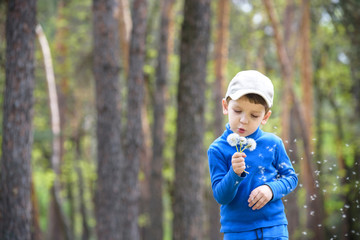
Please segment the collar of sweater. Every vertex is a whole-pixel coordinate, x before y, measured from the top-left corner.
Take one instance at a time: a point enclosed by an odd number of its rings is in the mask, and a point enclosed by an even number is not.
[[[260,125],[255,132],[245,137],[248,138],[253,138],[255,140],[261,136],[263,132],[262,131],[260,128]],[[227,138],[228,135],[232,133],[234,133],[230,128],[230,126],[228,122],[226,125],[226,132],[224,137]]]

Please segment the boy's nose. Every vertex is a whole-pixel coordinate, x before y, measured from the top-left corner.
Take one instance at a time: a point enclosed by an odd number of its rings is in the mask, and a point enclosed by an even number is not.
[[[248,122],[247,118],[245,114],[242,114],[240,117],[240,122],[245,124],[248,123]]]

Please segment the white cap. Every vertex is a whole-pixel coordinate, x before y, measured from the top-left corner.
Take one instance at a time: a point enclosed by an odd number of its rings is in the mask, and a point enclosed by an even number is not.
[[[247,71],[242,71],[236,74],[236,75],[230,82],[226,93],[225,98],[229,97],[233,100],[236,100],[247,94],[257,94],[264,98],[269,108],[272,107],[273,101],[274,92],[274,88],[272,83],[270,79],[261,73],[257,71],[253,70],[245,70]]]

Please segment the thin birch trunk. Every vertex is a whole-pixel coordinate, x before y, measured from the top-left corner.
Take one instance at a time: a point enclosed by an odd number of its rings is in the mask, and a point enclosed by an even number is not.
[[[55,201],[54,203],[58,212],[63,230],[65,234],[64,239],[72,239],[70,228],[62,207],[62,201],[60,193],[61,189],[60,182],[60,171],[61,173],[60,164],[61,144],[60,133],[61,129],[60,124],[60,118],[58,100],[55,79],[52,62],[50,48],[48,42],[40,24],[36,25],[36,31],[43,55],[49,97],[51,117],[51,126],[53,137],[52,144],[52,148],[51,165],[55,175],[52,192]],[[50,236],[54,239],[59,239],[59,236]],[[58,228],[58,226],[53,226],[54,228]]]

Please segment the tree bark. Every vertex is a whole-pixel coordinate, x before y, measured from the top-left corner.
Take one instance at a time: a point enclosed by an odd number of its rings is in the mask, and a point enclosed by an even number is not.
[[[303,93],[302,102],[302,107],[307,110],[303,112],[303,116],[308,139],[303,139],[304,142],[307,141],[309,146],[308,152],[313,152],[312,136],[313,116],[313,97],[312,64],[310,42],[311,44],[310,29],[311,18],[310,13],[310,0],[302,0],[302,20],[301,24],[300,59],[300,68],[302,92]],[[320,239],[324,237],[324,233],[322,229],[317,226],[317,225],[322,223],[325,211],[323,205],[322,197],[315,188],[315,182],[309,182],[306,187],[308,195],[306,203],[309,207],[309,212],[314,211],[316,215],[308,214],[307,228],[312,230],[316,237]],[[301,161],[301,173],[309,175],[308,169],[312,169],[315,167],[307,165],[313,165],[312,161]],[[316,201],[311,198],[316,194]]]
[[[203,211],[202,206],[204,163],[203,139],[204,127],[204,110],[205,100],[204,95],[208,49],[210,24],[210,0],[201,0],[197,1],[185,0],[184,9],[184,20],[182,25],[180,53],[180,77],[178,87],[178,104],[177,133],[175,155],[175,172],[174,195],[174,203],[173,210],[174,214],[173,231],[173,240],[179,240],[185,239],[190,240],[201,239]]]
[[[220,136],[223,132],[224,126],[224,117],[222,113],[222,106],[221,102],[224,95],[224,86],[226,78],[226,70],[228,58],[229,31],[230,5],[230,1],[226,0],[219,0],[217,4],[217,17],[215,49],[215,54],[214,58],[215,64],[215,81],[213,86],[214,100],[215,105],[213,111],[214,120],[213,125],[214,132],[216,137]],[[212,193],[206,195],[207,207],[207,215],[209,219],[209,226],[208,233],[209,239],[216,240],[221,239],[222,235],[220,233],[220,214],[219,205],[213,197]]]
[[[119,25],[120,39],[121,49],[120,47],[121,53],[122,65],[124,69],[125,77],[127,77],[129,72],[129,49],[130,37],[132,29],[132,22],[130,9],[128,0],[117,0],[118,2],[118,13],[117,17],[119,18]]]
[[[164,158],[163,154],[165,141],[165,134],[164,130],[165,120],[166,94],[167,89],[168,73],[169,41],[169,24],[171,20],[175,0],[163,0],[161,10],[159,47],[156,72],[156,76],[154,100],[154,120],[152,136],[153,134],[153,149],[150,180],[150,200],[149,204],[151,207],[149,208],[150,224],[147,235],[146,233],[143,239],[163,239],[163,203],[162,199],[163,193],[163,180],[162,173]]]
[[[6,29],[6,76],[3,111],[2,155],[0,165],[1,176],[0,183],[0,239],[8,240],[13,239],[31,239],[31,225],[32,221],[31,214],[31,160],[33,109],[34,100],[33,96],[34,82],[34,61],[36,13],[36,1],[32,0],[26,1],[14,0],[8,2],[7,10]]]
[[[52,148],[51,165],[55,175],[54,183],[50,192],[51,196],[51,201],[49,204],[49,216],[51,220],[49,228],[48,238],[54,239],[71,239],[72,234],[62,206],[60,179],[61,165],[61,153],[62,143],[60,137],[61,128],[60,123],[60,116],[57,92],[54,73],[52,63],[50,48],[47,40],[42,29],[41,25],[36,25],[36,32],[39,40],[43,55],[48,89],[50,110],[51,114],[51,127],[53,136],[52,143]]]
[[[142,110],[144,102],[144,77],[143,70],[145,55],[145,47],[147,16],[147,0],[134,0],[133,5],[132,23],[137,27],[132,28],[129,54],[129,71],[128,82],[127,121],[125,153],[126,159],[125,165],[122,171],[123,177],[123,198],[124,206],[123,213],[126,217],[122,227],[122,235],[123,239],[131,239],[135,240],[139,239],[138,221],[139,207],[139,188],[138,175],[140,166],[139,161],[144,144],[143,139],[144,136],[143,129]]]
[[[354,0],[350,1],[340,1],[339,3],[343,11],[343,17],[342,21],[345,25],[346,33],[350,40],[351,46],[349,54],[350,60],[350,66],[352,81],[352,89],[351,93],[353,97],[353,103],[355,104],[353,114],[350,118],[352,123],[355,127],[351,142],[355,143],[353,157],[353,161],[349,167],[346,166],[346,178],[350,179],[351,189],[356,189],[358,181],[358,177],[360,174],[360,145],[359,141],[360,129],[358,124],[360,121],[360,32],[359,28],[360,20],[360,16],[358,12],[360,5],[359,1]],[[357,219],[360,214],[359,203],[360,199],[360,195],[359,191],[348,191],[346,197],[346,203],[349,207],[347,210],[347,219],[349,231],[349,239],[357,239],[360,231],[360,224],[352,219]]]
[[[119,83],[119,54],[118,22],[115,18],[116,0],[93,0],[93,22],[94,52],[93,67],[96,89],[97,133],[97,158],[98,162],[97,171],[97,183],[95,195],[96,234],[98,239],[122,239],[121,231],[124,227],[122,219],[127,218],[121,211],[123,205],[122,196],[127,193],[122,188],[121,177],[121,169],[125,159],[123,153],[121,135],[121,116],[118,102],[120,94]]]
[[[350,181],[348,187],[350,190],[346,192],[345,203],[348,207],[345,211],[349,232],[348,239],[357,239],[360,231],[360,225],[358,221],[354,221],[360,214],[359,203],[360,195],[358,191],[351,191],[357,188],[357,180],[360,173],[360,146],[359,141],[360,129],[358,124],[360,120],[360,42],[360,32],[359,28],[360,20],[360,16],[357,11],[360,7],[360,3],[355,0],[350,1],[340,1],[336,3],[332,3],[328,8],[328,12],[332,17],[335,23],[339,21],[341,24],[341,30],[344,26],[347,35],[350,41],[350,46],[347,55],[349,58],[352,83],[351,90],[351,94],[353,98],[353,113],[346,119],[349,119],[347,126],[352,133],[350,136],[349,142],[353,142],[353,161],[349,162],[347,159],[347,164],[344,164],[346,170],[344,178]],[[336,13],[340,10],[341,14]]]
[[[284,42],[279,29],[279,25],[273,5],[272,0],[263,0],[266,10],[274,32],[274,37],[277,51],[278,59],[279,59],[282,76],[285,84],[282,95],[281,118],[282,131],[281,136],[284,141],[285,146],[288,147],[286,142],[289,140],[290,119],[291,97],[290,93],[293,80],[293,69],[285,47]]]
[[[288,99],[283,99],[283,102],[293,102],[294,112],[298,120],[299,126],[301,130],[300,132],[303,143],[304,155],[303,166],[301,170],[301,174],[307,194],[308,213],[309,213],[307,220],[307,225],[317,239],[323,239],[324,233],[322,229],[318,227],[318,224],[322,224],[324,213],[319,190],[315,187],[316,178],[314,175],[311,151],[311,142],[308,140],[311,139],[311,134],[307,125],[306,126],[305,114],[303,108],[294,92],[293,79],[291,65],[283,40],[280,35],[279,24],[276,18],[274,8],[271,0],[263,0],[271,23],[274,30],[275,41],[283,77],[285,81],[285,87],[288,92]],[[316,215],[309,214],[314,211]],[[315,197],[315,201],[310,199]]]
[[[75,146],[75,155],[74,168],[77,174],[78,185],[79,191],[79,197],[78,197],[81,219],[81,224],[82,228],[81,237],[82,240],[86,240],[90,238],[90,227],[88,221],[88,213],[85,202],[85,186],[82,168],[80,166],[83,153],[83,151],[81,147],[81,141],[84,135],[81,126],[79,126],[75,132],[72,138],[74,146]]]

